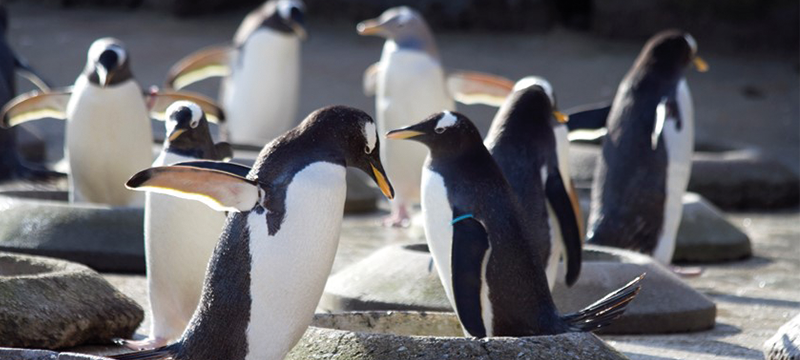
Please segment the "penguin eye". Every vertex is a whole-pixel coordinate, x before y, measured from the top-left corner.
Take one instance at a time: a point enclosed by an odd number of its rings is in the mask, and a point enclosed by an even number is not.
[[[447,129],[444,127],[438,127],[434,129],[435,133],[440,134],[441,134]]]
[[[371,153],[371,149],[367,146],[365,146],[364,149],[365,154],[369,154]]]
[[[189,125],[190,125],[190,127],[194,129],[195,128],[199,125],[199,119],[195,120],[192,120]]]

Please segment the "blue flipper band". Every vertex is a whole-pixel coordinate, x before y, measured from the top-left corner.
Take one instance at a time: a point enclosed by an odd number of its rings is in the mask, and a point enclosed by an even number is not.
[[[467,214],[457,217],[451,221],[451,225],[452,225],[458,222],[469,218],[473,218],[473,215],[471,214]]]

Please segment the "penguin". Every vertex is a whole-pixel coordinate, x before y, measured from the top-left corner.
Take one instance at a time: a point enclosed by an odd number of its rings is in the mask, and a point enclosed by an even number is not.
[[[86,66],[72,87],[42,92],[35,91],[20,95],[3,107],[3,125],[9,127],[32,120],[50,117],[67,120],[64,151],[70,167],[69,179],[70,201],[107,204],[114,206],[143,206],[145,196],[126,190],[124,184],[129,177],[152,163],[152,132],[149,111],[156,113],[163,112],[162,104],[180,99],[187,99],[203,105],[208,115],[222,113],[213,103],[199,96],[172,92],[152,92],[145,94],[133,77],[130,66],[130,58],[122,42],[113,38],[102,38],[93,42],[89,49]]]
[[[137,174],[128,181],[128,188],[165,193],[200,200],[215,209],[229,211],[225,226],[209,263],[200,303],[186,330],[177,342],[157,349],[115,356],[116,359],[242,359],[280,360],[296,344],[310,323],[331,269],[339,238],[346,192],[345,166],[362,169],[373,179],[387,198],[393,198],[393,189],[386,176],[379,155],[379,141],[375,123],[370,116],[359,110],[343,106],[333,106],[314,111],[297,127],[265,145],[251,170],[233,163],[198,161],[148,169]]]
[[[480,103],[499,106],[513,86],[513,82],[493,75],[470,72],[458,72],[446,74],[440,60],[437,47],[430,29],[421,15],[411,8],[403,6],[386,10],[379,18],[363,21],[357,25],[358,34],[366,36],[373,35],[386,38],[380,61],[367,69],[364,74],[364,89],[367,96],[376,95],[376,117],[380,132],[407,124],[410,119],[419,119],[443,110],[455,110],[454,98],[467,104]],[[396,185],[397,197],[391,205],[391,215],[384,220],[386,226],[404,227],[409,225],[409,214],[408,207],[419,199],[421,167],[427,151],[417,143],[388,143],[383,156],[386,161],[387,170]]]
[[[270,0],[250,13],[242,22],[233,39],[232,45],[218,46],[202,49],[184,58],[173,66],[167,78],[167,86],[179,89],[206,78],[218,76],[224,77],[221,87],[220,98],[222,106],[226,111],[228,138],[232,143],[261,146],[294,126],[296,122],[300,85],[300,69],[301,41],[307,37],[304,22],[305,5],[301,0]]]
[[[648,41],[620,85],[608,113],[602,151],[597,163],[592,190],[592,203],[588,224],[587,243],[624,248],[648,254],[665,265],[670,264],[675,248],[675,239],[682,211],[682,198],[689,180],[694,142],[694,113],[692,99],[684,74],[686,69],[693,64],[701,71],[707,70],[707,65],[697,54],[697,43],[690,34],[676,30],[667,30],[656,35]]]
[[[567,129],[565,124],[567,119],[565,115],[557,110],[555,97],[550,83],[541,77],[526,77],[516,83],[512,94],[507,99],[494,118],[484,143],[510,184],[527,215],[534,216],[546,208],[547,218],[538,226],[546,227],[549,239],[541,255],[546,271],[549,289],[553,289],[559,269],[559,261],[563,257],[566,266],[565,283],[571,286],[577,279],[581,269],[582,229],[580,210],[569,170]],[[537,211],[530,210],[539,207]]]
[[[590,331],[607,325],[620,316],[640,289],[641,276],[577,313],[564,315],[558,313],[550,293],[541,257],[535,256],[548,241],[548,236],[543,226],[532,221],[545,219],[547,215],[542,207],[528,209],[532,216],[525,216],[515,193],[482,141],[480,134],[471,121],[461,114],[445,111],[430,116],[418,124],[388,132],[387,139],[408,139],[420,142],[428,147],[429,153],[424,165],[421,194],[426,238],[448,298],[456,312],[466,335],[476,337],[549,335],[575,331]],[[539,186],[538,181],[533,181],[530,186]]]
[[[121,340],[116,342],[134,350],[148,349],[162,346],[179,338],[189,322],[199,302],[207,265],[224,225],[225,215],[197,202],[156,193],[146,193],[144,227],[149,302],[151,319],[150,338],[141,341]],[[205,115],[197,104],[187,101],[177,101],[167,108],[166,137],[161,152],[151,166],[158,167],[181,162],[204,160],[226,160],[232,158],[232,151],[229,144],[223,142],[214,144]]]
[[[12,99],[16,94],[15,74],[20,74],[44,92],[49,89],[49,85],[28,65],[26,61],[13,51],[7,42],[6,35],[8,28],[8,14],[5,5],[0,2],[0,101],[4,104]],[[31,164],[24,160],[18,151],[16,129],[0,129],[0,180],[23,179],[37,179],[50,178],[61,174],[47,170],[35,164]]]

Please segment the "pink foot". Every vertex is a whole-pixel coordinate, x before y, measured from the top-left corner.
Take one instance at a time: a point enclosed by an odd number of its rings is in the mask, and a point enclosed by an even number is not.
[[[139,351],[152,349],[160,347],[167,345],[167,339],[159,338],[155,338],[149,338],[142,340],[130,340],[122,339],[118,338],[113,340],[115,344],[121,345],[131,350]]]
[[[669,265],[672,272],[681,277],[686,277],[684,278],[693,277],[697,277],[701,275],[705,270],[701,267],[682,267],[674,265]]]
[[[402,228],[406,228],[410,226],[410,218],[407,210],[405,204],[401,204],[397,207],[393,206],[391,214],[383,219],[382,222],[383,226],[388,227]]]

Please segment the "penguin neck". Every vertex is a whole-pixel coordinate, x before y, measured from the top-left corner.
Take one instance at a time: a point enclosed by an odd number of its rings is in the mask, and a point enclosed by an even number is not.
[[[418,36],[409,36],[391,39],[388,39],[384,48],[397,51],[402,50],[423,52],[438,61],[440,59],[437,47],[433,38],[430,34],[422,34]]]
[[[199,127],[196,129],[190,129],[173,141],[166,139],[163,146],[163,151],[169,153],[201,159],[210,159],[217,160],[214,150],[214,144],[208,129],[202,129]]]
[[[88,80],[89,83],[95,86],[102,87],[107,87],[116,86],[133,79],[132,73],[127,63],[123,64],[119,68],[108,74],[111,78],[106,86],[100,85],[100,80],[96,70],[97,65],[89,63],[88,62],[82,73]]]

